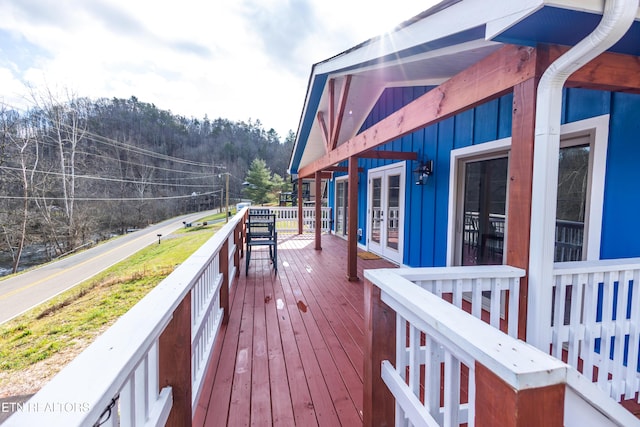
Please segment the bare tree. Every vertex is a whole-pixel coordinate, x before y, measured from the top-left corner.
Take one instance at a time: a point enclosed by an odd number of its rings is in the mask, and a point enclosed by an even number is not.
[[[29,125],[23,126],[19,133],[14,139],[14,143],[19,154],[19,171],[22,188],[22,205],[21,218],[18,233],[18,242],[13,261],[13,273],[17,272],[24,247],[27,234],[27,225],[29,217],[30,193],[31,185],[38,162],[38,154],[37,145],[35,142],[35,134]],[[32,155],[32,147],[35,148]]]
[[[66,232],[65,250],[71,250],[78,244],[79,232],[76,223],[75,203],[76,199],[76,159],[80,144],[84,141],[87,130],[88,122],[89,101],[75,96],[67,91],[65,99],[61,101],[49,89],[41,96],[33,95],[34,100],[46,123],[47,130],[44,135],[48,143],[56,147],[58,164],[56,175],[59,180],[60,186],[62,210],[64,217]],[[47,203],[46,199],[42,199],[47,211],[46,216],[51,219],[50,213],[54,206]]]
[[[5,168],[4,193],[6,197],[4,205],[7,210],[3,212],[2,229],[4,238],[12,258],[12,272],[17,272],[27,239],[28,231],[27,226],[30,214],[31,183],[33,182],[33,176],[38,163],[38,153],[36,141],[36,134],[29,121],[3,106],[0,112],[0,126],[3,156],[0,162]],[[17,205],[12,204],[14,200],[19,201]]]

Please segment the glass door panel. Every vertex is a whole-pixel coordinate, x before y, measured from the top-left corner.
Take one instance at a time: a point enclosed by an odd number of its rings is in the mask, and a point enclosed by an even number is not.
[[[401,219],[400,216],[400,175],[391,175],[387,177],[387,212],[386,235],[386,246],[389,248],[397,251],[399,247],[399,223]]]
[[[486,160],[467,162],[464,167],[463,234],[461,261],[462,265],[498,265],[503,263],[505,222],[507,187],[507,179],[508,159],[505,157]]]
[[[371,213],[371,241],[377,244],[381,244],[381,223],[383,215],[382,204],[382,178],[374,178],[372,181],[372,190]]]
[[[559,157],[558,190],[556,222],[556,233],[554,262],[579,261],[583,259],[584,232],[585,218],[589,180],[589,167],[590,147],[588,144],[560,148]]]

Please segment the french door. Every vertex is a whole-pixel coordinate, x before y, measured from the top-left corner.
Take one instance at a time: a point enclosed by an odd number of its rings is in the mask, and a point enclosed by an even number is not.
[[[394,165],[376,169],[370,171],[368,181],[369,185],[368,208],[368,250],[401,265],[403,252],[405,167],[403,162],[400,166]]]
[[[336,193],[335,212],[335,234],[342,237],[347,236],[348,232],[348,181],[345,179],[336,180],[336,188],[335,195]]]

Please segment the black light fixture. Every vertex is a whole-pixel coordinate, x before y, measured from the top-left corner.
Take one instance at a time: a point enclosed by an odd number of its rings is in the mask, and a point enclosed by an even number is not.
[[[428,160],[424,162],[420,162],[417,168],[412,171],[416,177],[415,181],[416,185],[426,185],[428,178],[433,172],[433,160]]]

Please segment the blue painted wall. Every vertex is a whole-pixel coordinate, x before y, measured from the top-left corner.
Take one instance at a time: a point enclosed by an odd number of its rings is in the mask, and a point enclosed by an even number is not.
[[[448,215],[450,152],[454,149],[483,143],[511,136],[512,119],[512,95],[509,94],[382,146],[379,150],[417,152],[420,160],[433,159],[435,172],[424,186],[417,186],[411,171],[417,167],[417,162],[407,162],[406,188],[406,215],[404,241],[404,264],[411,266],[444,266],[446,261],[446,239]],[[612,94],[608,92],[578,89],[565,90],[562,122],[566,123],[611,113],[609,150],[607,168],[601,256],[605,258],[640,256],[640,229],[636,225],[640,210],[640,178],[637,171],[640,163],[640,117],[640,95]],[[427,86],[386,89],[362,126],[363,131],[431,89]],[[395,162],[390,160],[370,159],[359,159],[358,166],[365,169],[359,174],[358,203],[358,227],[363,229],[363,236],[359,243],[366,244],[367,170]]]
[[[640,95],[616,93],[610,97],[610,105],[611,113],[604,201],[603,224],[601,247],[601,258],[606,259],[611,258],[640,257],[640,229],[638,221],[640,217]]]

